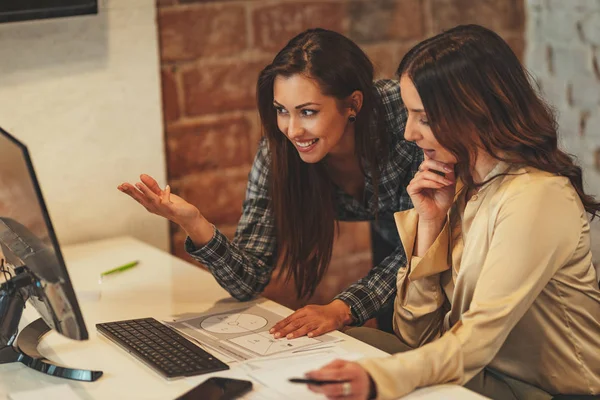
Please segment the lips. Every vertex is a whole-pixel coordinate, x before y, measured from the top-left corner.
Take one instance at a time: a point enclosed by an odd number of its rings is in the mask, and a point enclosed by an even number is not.
[[[430,159],[433,159],[435,155],[435,150],[427,149],[423,149],[423,151],[426,157]]]
[[[315,148],[315,147],[319,140],[320,139],[316,138],[314,139],[307,140],[301,141],[294,141],[294,143],[299,152],[308,152]]]

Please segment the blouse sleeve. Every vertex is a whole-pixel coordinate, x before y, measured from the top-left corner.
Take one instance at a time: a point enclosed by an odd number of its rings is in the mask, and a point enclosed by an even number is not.
[[[442,230],[432,245],[422,257],[413,256],[413,249],[417,233],[418,215],[415,209],[396,213],[395,218],[399,233],[407,255],[408,264],[399,270],[397,278],[397,296],[395,302],[395,311],[393,323],[395,334],[409,347],[416,348],[439,337],[441,333],[446,300],[440,284],[440,273],[451,268],[448,261],[449,247],[449,225],[447,221]]]

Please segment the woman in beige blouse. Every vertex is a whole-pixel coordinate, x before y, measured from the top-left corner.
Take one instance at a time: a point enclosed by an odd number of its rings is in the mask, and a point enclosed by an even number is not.
[[[405,56],[398,70],[403,101],[409,113],[404,137],[423,149],[425,160],[407,189],[416,208],[396,214],[396,221],[409,263],[398,272],[394,320],[394,335],[358,327],[351,334],[395,354],[385,358],[365,359],[356,363],[339,360],[307,375],[312,379],[346,381],[310,388],[329,397],[395,399],[420,387],[445,383],[459,384],[495,399],[550,399],[557,394],[600,395],[600,292],[590,250],[590,229],[587,215],[597,215],[600,205],[582,189],[582,171],[557,146],[557,125],[550,111],[535,92],[516,56],[498,35],[478,25],[458,26],[419,44]]]

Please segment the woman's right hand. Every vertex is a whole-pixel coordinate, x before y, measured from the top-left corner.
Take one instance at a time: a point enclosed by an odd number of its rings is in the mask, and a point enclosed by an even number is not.
[[[419,216],[420,222],[429,221],[440,221],[444,219],[454,199],[456,183],[454,169],[453,165],[433,160],[426,157],[419,167],[419,171],[415,175],[407,187],[407,191]],[[438,171],[444,173],[445,177],[440,175],[434,171]]]
[[[168,219],[184,228],[194,226],[198,220],[203,218],[198,208],[176,195],[171,193],[168,184],[163,191],[154,178],[142,173],[140,177],[141,182],[136,183],[135,186],[129,183],[124,183],[118,186],[118,190],[128,195],[142,205],[150,212]]]

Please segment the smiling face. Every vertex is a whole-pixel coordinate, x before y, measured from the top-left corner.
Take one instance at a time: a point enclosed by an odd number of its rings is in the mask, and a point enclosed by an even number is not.
[[[451,164],[455,164],[457,161],[455,157],[438,142],[433,133],[430,126],[419,94],[411,79],[407,75],[403,75],[400,80],[401,96],[408,112],[408,119],[406,125],[404,136],[406,140],[414,142],[423,150],[426,157],[438,161]]]
[[[296,74],[289,77],[277,76],[274,82],[274,98],[273,105],[277,111],[277,124],[279,129],[290,141],[296,148],[301,159],[307,163],[315,163],[321,160],[327,155],[345,155],[354,151],[354,126],[348,122],[348,117],[352,114],[356,114],[348,107],[344,108],[338,99],[323,94],[317,82],[303,75]]]

